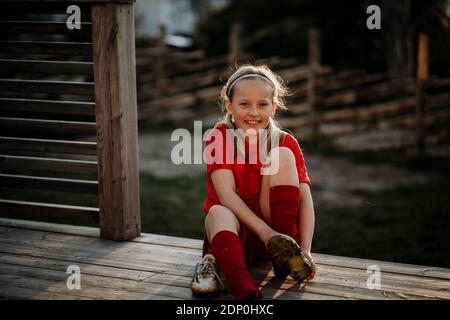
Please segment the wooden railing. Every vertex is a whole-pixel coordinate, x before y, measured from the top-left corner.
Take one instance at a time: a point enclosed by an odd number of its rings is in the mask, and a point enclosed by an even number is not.
[[[102,237],[118,240],[125,240],[140,234],[140,220],[135,70],[134,15],[133,1],[118,0],[114,1],[38,1],[24,0],[20,1],[3,1],[0,16],[0,196],[0,213],[17,216],[50,217],[64,220],[96,222],[100,225]],[[76,5],[80,10],[80,29],[68,29],[67,20],[72,13],[66,13],[69,5]]]

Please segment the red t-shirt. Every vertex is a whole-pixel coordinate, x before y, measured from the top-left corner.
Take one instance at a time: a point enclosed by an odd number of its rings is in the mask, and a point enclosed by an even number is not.
[[[259,152],[257,152],[256,161],[244,161],[247,163],[238,163],[236,153],[234,156],[234,161],[226,161],[229,154],[230,138],[226,134],[226,124],[221,124],[215,128],[219,130],[214,133],[220,132],[223,142],[227,141],[227,143],[223,143],[223,149],[215,148],[209,145],[215,142],[215,137],[211,131],[206,140],[205,147],[216,150],[219,154],[213,152],[210,156],[206,151],[208,185],[207,186],[207,197],[204,203],[203,210],[206,215],[212,206],[220,204],[216,191],[211,178],[211,173],[216,169],[223,168],[231,170],[235,179],[236,193],[242,198],[244,202],[259,200],[262,180],[261,169],[263,165],[259,158]],[[311,185],[308,175],[301,149],[296,139],[285,131],[280,137],[278,147],[287,147],[294,153],[299,181],[299,182]],[[248,146],[246,143],[246,149],[248,152]]]

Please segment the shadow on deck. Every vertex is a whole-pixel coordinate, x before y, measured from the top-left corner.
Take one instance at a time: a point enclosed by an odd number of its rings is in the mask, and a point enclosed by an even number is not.
[[[92,228],[8,219],[0,219],[0,299],[196,299],[190,292],[190,282],[194,266],[201,256],[201,241],[197,240],[150,234],[145,234],[130,241],[121,242],[99,239],[99,229]],[[262,262],[252,266],[251,270],[262,290],[264,299],[286,299],[290,300],[313,299],[450,299],[450,269],[439,268],[333,256],[321,254],[314,254],[318,267],[316,277],[313,281],[301,286],[295,284],[289,279],[282,281],[274,278],[270,262]],[[68,277],[67,268],[72,265],[78,266],[81,271],[81,289],[69,290],[66,285]],[[367,266],[376,265],[381,269],[381,289],[367,289],[367,280],[370,275],[367,271]],[[217,299],[232,299],[231,295],[227,292],[220,295]]]

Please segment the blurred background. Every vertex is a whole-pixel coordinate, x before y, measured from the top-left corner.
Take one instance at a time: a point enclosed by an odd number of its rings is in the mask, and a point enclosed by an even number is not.
[[[139,104],[141,121],[140,134],[143,228],[149,232],[201,238],[203,219],[201,208],[205,197],[206,183],[204,165],[173,166],[170,161],[170,128],[192,128],[194,120],[203,120],[204,129],[212,126],[221,116],[218,100],[220,89],[236,63],[267,64],[285,79],[293,93],[289,100],[289,111],[276,114],[280,123],[295,133],[302,147],[311,181],[317,221],[313,247],[314,252],[450,267],[450,235],[449,172],[450,147],[448,134],[450,109],[450,7],[448,1],[340,1],[317,0],[283,1],[175,1],[137,1],[137,59]],[[366,22],[370,15],[365,10],[374,3],[381,9],[381,29],[367,29]],[[420,62],[419,50],[425,50],[425,61]]]
[[[288,100],[289,111],[276,113],[278,122],[293,133],[301,144],[311,182],[316,216],[313,252],[436,266],[450,267],[450,143],[449,134],[450,100],[450,3],[446,0],[348,1],[314,0],[137,0],[135,4],[137,93],[138,105],[142,232],[202,239],[204,215],[202,208],[206,193],[206,165],[176,165],[171,162],[171,149],[178,141],[171,141],[171,133],[178,128],[193,130],[194,121],[203,121],[203,131],[213,126],[222,116],[218,98],[221,88],[236,65],[247,63],[268,65],[284,78],[292,92]],[[19,193],[0,184],[0,197],[91,206],[98,205],[94,196],[64,195],[34,190]],[[380,29],[369,29],[366,22],[373,14],[366,11],[370,5],[377,5],[381,11]],[[72,73],[65,80],[92,81],[92,76]],[[59,95],[70,101],[73,94],[53,93],[35,97],[46,100]],[[19,169],[1,167],[2,173],[25,173]],[[78,100],[88,105],[93,97],[85,95]],[[87,120],[89,115],[70,116],[72,120]],[[73,53],[77,61],[85,61],[82,53]],[[18,116],[17,109],[3,114],[10,117]],[[12,70],[0,69],[3,77]],[[95,136],[88,136],[87,140],[95,141]]]

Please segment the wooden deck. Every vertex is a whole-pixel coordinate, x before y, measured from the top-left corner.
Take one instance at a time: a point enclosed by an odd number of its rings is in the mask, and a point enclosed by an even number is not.
[[[0,299],[195,299],[190,292],[190,282],[193,268],[201,255],[201,241],[196,240],[149,234],[124,242],[117,242],[98,238],[99,230],[95,228],[80,227],[7,219],[0,219]],[[450,269],[402,264],[333,256],[321,254],[314,254],[318,267],[316,278],[304,286],[294,285],[289,279],[283,282],[274,278],[270,263],[266,262],[254,266],[250,269],[262,288],[264,299],[287,299],[291,300],[310,299],[450,299]],[[366,284],[368,276],[367,269],[369,265],[378,265],[381,271],[381,289],[368,289]],[[77,265],[81,271],[81,289],[69,290],[66,285],[68,277],[67,268],[72,265]],[[232,299],[230,293],[224,293],[217,299]]]

